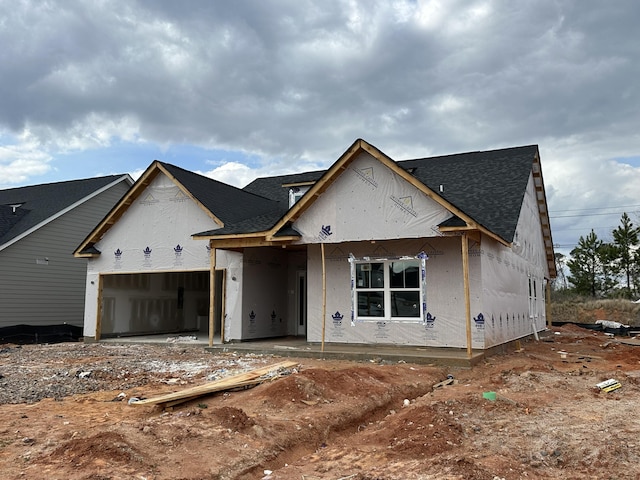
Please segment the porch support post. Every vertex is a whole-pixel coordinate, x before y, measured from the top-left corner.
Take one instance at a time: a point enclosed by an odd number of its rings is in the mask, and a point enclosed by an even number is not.
[[[470,298],[469,275],[469,255],[468,238],[467,233],[463,232],[461,237],[462,245],[462,256],[463,278],[465,305],[466,327],[467,354],[470,359],[472,356],[472,340],[471,317]]]
[[[216,290],[215,279],[216,255],[216,250],[213,246],[211,241],[210,244],[210,296],[209,321],[209,325],[208,329],[209,333],[209,347],[213,346],[214,335],[215,331],[215,304],[216,298],[215,294]]]
[[[322,333],[322,337],[321,352],[324,352],[325,336],[326,314],[326,273],[325,256],[325,252],[324,243],[321,243],[321,250],[322,272]]]

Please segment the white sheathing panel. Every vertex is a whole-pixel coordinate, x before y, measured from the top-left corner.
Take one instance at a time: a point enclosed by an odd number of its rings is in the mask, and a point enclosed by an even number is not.
[[[244,254],[236,252],[216,250],[217,254],[216,259],[221,261],[219,266],[217,262],[217,268],[223,268],[222,265],[226,265],[227,272],[226,279],[225,306],[224,335],[225,340],[242,338],[242,321],[243,317],[242,312],[243,290],[243,262]]]
[[[294,228],[302,234],[301,243],[332,243],[376,239],[388,239],[428,237],[437,235],[437,225],[451,216],[451,213],[407,182],[366,152],[362,152],[349,166],[294,224]]]
[[[264,338],[282,336],[287,334],[288,326],[287,312],[288,308],[287,295],[287,278],[288,266],[286,253],[283,249],[269,248],[253,248],[245,250],[243,262],[242,327],[240,338],[233,336],[228,340]],[[235,327],[233,331],[234,336],[238,333]]]
[[[481,256],[483,277],[482,300],[482,308],[471,312],[475,318],[481,314],[484,319],[484,328],[486,347],[494,346],[532,334],[534,324],[536,332],[546,329],[545,300],[545,279],[548,275],[544,245],[533,179],[530,176],[512,248],[506,247],[483,237],[481,249]]]
[[[89,271],[110,272],[126,272],[198,269],[207,268],[209,264],[207,242],[202,240],[192,240],[191,235],[196,232],[218,228],[214,221],[188,197],[165,174],[159,174],[95,246],[101,253],[100,258],[90,260]]]
[[[193,240],[190,235],[195,232],[218,228],[217,224],[167,176],[160,173],[95,246],[102,254],[97,258],[89,259],[87,269],[84,328],[84,336],[95,337],[97,320],[98,274],[142,273],[210,270],[208,242],[201,240]],[[216,257],[217,268],[226,268],[229,257],[227,253],[217,252]],[[120,322],[127,322],[118,316],[113,327],[117,331],[124,332],[130,327]]]
[[[348,343],[372,343],[426,346],[466,347],[466,327],[465,306],[462,271],[461,241],[460,237],[447,238],[436,237],[420,239],[334,244],[325,245],[327,315],[325,319],[325,342]],[[357,257],[389,257],[415,254],[425,251],[429,257],[426,263],[427,281],[427,311],[435,319],[425,323],[382,322],[356,322],[353,327],[350,322],[351,302],[350,273],[348,257],[350,252]],[[322,312],[322,272],[321,249],[320,245],[310,245],[308,251],[308,342],[321,342],[323,325]],[[479,275],[474,273],[471,282],[472,305],[478,308],[481,296]],[[478,270],[480,259],[471,259],[470,270]]]
[[[96,327],[98,314],[99,274],[95,272],[88,272],[86,277],[85,300],[83,332],[83,337],[96,337]]]

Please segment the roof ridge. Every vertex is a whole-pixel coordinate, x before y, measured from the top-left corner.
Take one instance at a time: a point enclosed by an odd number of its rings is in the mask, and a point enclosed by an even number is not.
[[[77,179],[65,180],[35,184],[26,185],[14,187],[6,188],[0,188],[0,192],[6,192],[32,188],[37,188],[49,186],[62,186],[63,184],[67,184],[85,182],[93,180],[106,179],[111,178],[115,179],[123,177],[129,175],[128,173],[120,173],[122,174],[117,174],[101,175]]]

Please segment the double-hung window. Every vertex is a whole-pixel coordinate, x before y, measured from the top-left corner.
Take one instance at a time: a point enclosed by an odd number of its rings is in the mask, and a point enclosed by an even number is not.
[[[355,279],[353,291],[354,297],[354,311],[356,320],[422,320],[423,291],[421,283],[421,260],[410,258],[397,260],[371,261],[367,262],[361,261],[355,262]]]

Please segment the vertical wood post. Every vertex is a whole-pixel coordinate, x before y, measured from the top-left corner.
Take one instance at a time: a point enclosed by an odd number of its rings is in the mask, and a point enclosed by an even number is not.
[[[470,297],[469,274],[469,256],[468,237],[466,233],[462,233],[461,239],[462,247],[463,284],[464,288],[465,307],[466,327],[467,354],[470,359],[472,356],[472,339],[471,318]]]
[[[325,256],[325,252],[324,243],[321,243],[321,250],[322,272],[322,333],[322,337],[321,352],[324,352],[325,337],[326,315],[326,275]]]
[[[216,291],[215,278],[216,256],[216,250],[210,242],[210,297],[209,320],[209,347],[213,346],[213,343],[215,331],[215,305],[216,297],[215,293]]]

